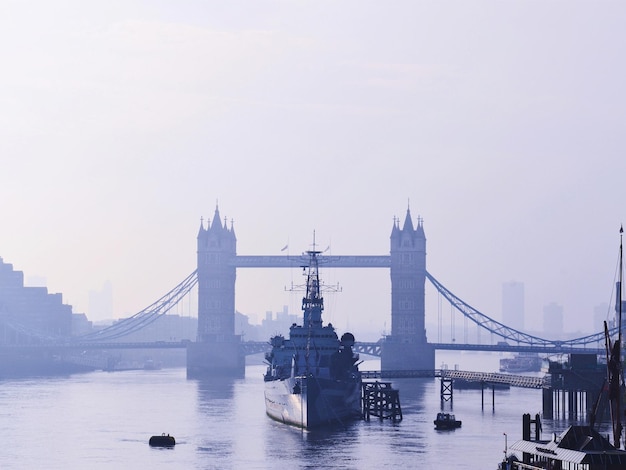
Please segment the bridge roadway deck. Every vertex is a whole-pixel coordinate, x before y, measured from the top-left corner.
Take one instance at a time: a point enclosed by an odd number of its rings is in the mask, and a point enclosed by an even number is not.
[[[169,349],[186,348],[190,341],[186,340],[174,342],[167,341],[145,342],[83,342],[75,340],[64,342],[58,342],[20,345],[8,345],[0,346],[0,350],[6,349],[10,350],[36,348],[81,349],[85,350],[100,349]],[[591,348],[553,347],[522,345],[508,345],[498,344],[494,345],[484,344],[429,343],[436,350],[448,350],[490,352],[532,352],[544,354],[605,354],[604,348]],[[353,349],[359,353],[377,357],[381,356],[383,342],[356,342]],[[246,341],[241,343],[245,355],[261,353],[271,349],[268,341]]]
[[[409,370],[387,371],[362,371],[363,379],[390,378],[440,377],[446,379],[462,379],[472,382],[481,382],[489,384],[507,384],[511,386],[526,388],[550,388],[550,381],[549,376],[543,377],[523,376],[508,374],[466,371],[443,369],[433,370]],[[57,344],[46,344],[0,347],[0,350],[26,350],[30,348],[77,349],[81,350],[98,349],[165,349],[186,348],[190,341],[169,342],[161,341],[153,342],[103,343],[89,342],[85,343],[79,342],[72,342]],[[364,354],[380,356],[380,342],[376,343],[355,343],[355,349]],[[269,344],[265,342],[243,342],[244,349],[248,355],[269,350]],[[500,349],[475,349],[483,351],[497,351]],[[595,351],[584,350],[588,353]]]
[[[443,369],[438,369],[434,370],[419,370],[409,371],[405,370],[393,371],[362,371],[362,377],[365,379],[388,378],[408,378],[431,377],[438,377],[450,379],[462,379],[471,382],[482,382],[488,384],[505,384],[516,387],[537,389],[550,388],[551,382],[549,376],[542,377],[524,376],[509,374],[466,371]]]
[[[62,350],[66,349],[79,350],[126,349],[182,349],[186,348],[190,341],[182,341],[174,342],[158,341],[156,342],[64,342],[58,343],[54,342],[34,344],[12,345],[6,345],[0,346],[0,351],[14,351],[34,349],[51,349]]]

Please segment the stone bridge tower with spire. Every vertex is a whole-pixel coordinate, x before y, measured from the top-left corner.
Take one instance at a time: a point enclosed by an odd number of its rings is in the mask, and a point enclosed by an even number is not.
[[[235,315],[236,245],[237,241],[232,223],[229,229],[226,219],[222,222],[217,205],[212,221],[208,219],[206,229],[202,220],[197,237],[198,317],[198,326],[197,341],[189,345],[187,352],[187,377],[205,377],[219,375],[228,375],[243,376],[245,372],[245,359],[241,347],[241,337],[235,334]]]
[[[381,370],[434,370],[435,362],[434,347],[427,343],[425,323],[426,240],[422,219],[418,217],[417,228],[414,227],[409,207],[401,229],[399,219],[394,219],[390,240],[390,270],[392,295],[391,316],[391,335],[386,336],[382,345]]]

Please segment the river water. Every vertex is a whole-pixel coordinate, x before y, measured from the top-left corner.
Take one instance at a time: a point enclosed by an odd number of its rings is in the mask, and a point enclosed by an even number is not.
[[[393,386],[399,389],[403,418],[401,422],[359,421],[342,428],[307,432],[272,421],[265,415],[263,392],[263,365],[247,365],[245,379],[200,381],[187,379],[184,368],[79,374],[61,378],[31,378],[0,381],[0,440],[3,444],[0,460],[1,469],[114,469],[203,469],[336,468],[340,469],[401,468],[495,469],[503,456],[506,432],[509,443],[521,438],[522,413],[541,413],[541,391],[515,388],[496,392],[494,410],[490,392],[485,394],[483,411],[480,391],[454,390],[453,412],[463,423],[461,428],[450,431],[435,431],[432,420],[440,409],[440,384],[438,378],[393,380]],[[497,356],[473,354],[461,357],[463,370],[497,370]],[[149,448],[149,436],[162,433],[174,435],[178,444],[172,449]],[[567,422],[544,420],[544,437],[567,427]],[[378,363],[366,361],[361,370],[375,370]]]

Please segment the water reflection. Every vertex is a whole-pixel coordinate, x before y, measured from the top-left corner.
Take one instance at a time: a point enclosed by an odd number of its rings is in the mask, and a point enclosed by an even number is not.
[[[354,461],[354,453],[358,444],[359,428],[362,422],[358,421],[330,426],[311,430],[304,430],[268,419],[267,431],[265,435],[265,451],[268,457],[282,456],[285,460],[299,462],[299,468],[340,467],[352,467],[348,464]]]
[[[377,449],[374,455],[393,453],[398,456],[405,456],[410,461],[419,457],[427,451],[428,445],[423,432],[429,428],[428,422],[432,423],[432,419],[427,419],[430,415],[426,398],[432,379],[414,378],[408,379],[393,379],[392,384],[393,388],[399,389],[400,405],[402,409],[403,418],[402,422],[394,423],[386,421],[382,422],[371,420],[362,430],[361,442],[375,442]],[[384,466],[384,459],[378,463]]]
[[[432,428],[432,419],[426,405],[425,395],[432,379],[401,379],[393,382],[392,386],[400,391],[400,402],[405,420],[397,422],[387,419],[381,420],[374,418],[368,422],[359,420],[338,425],[309,430],[302,430],[267,418],[264,432],[265,452],[268,458],[278,458],[298,463],[298,468],[318,468],[322,467],[343,468],[384,467],[388,465],[390,455],[405,456],[408,461],[419,461],[427,451],[427,444],[424,434],[425,428]],[[417,433],[416,424],[420,427]]]
[[[208,460],[212,462],[220,461],[227,462],[231,460],[234,452],[234,442],[236,437],[233,432],[233,428],[230,422],[234,405],[234,390],[238,379],[217,377],[209,379],[194,379],[197,385],[197,405],[200,429],[198,429],[196,436],[196,448],[199,455],[206,455]],[[220,432],[207,432],[207,429],[217,429],[224,430]]]
[[[198,396],[200,405],[209,403],[215,400],[233,400],[235,384],[239,379],[224,377],[215,377],[216,378],[193,379],[197,384]]]
[[[424,400],[426,392],[426,388],[430,383],[433,380],[429,378],[410,378],[405,379],[396,379],[392,381],[392,386],[399,390],[400,402],[404,415],[405,411],[410,413],[421,412],[424,408]]]
[[[438,410],[438,388],[432,379],[400,379],[392,381],[392,386],[399,390],[404,420],[395,423],[388,419],[382,420],[375,418],[368,422],[359,420],[341,425],[311,430],[304,430],[275,421],[265,415],[263,372],[263,366],[249,366],[245,379],[216,379],[196,381],[199,424],[194,439],[196,453],[207,468],[233,468],[233,462],[238,462],[238,467],[253,468],[266,468],[276,466],[286,466],[294,468],[387,468],[391,462],[423,462],[432,450],[436,436],[432,422]]]

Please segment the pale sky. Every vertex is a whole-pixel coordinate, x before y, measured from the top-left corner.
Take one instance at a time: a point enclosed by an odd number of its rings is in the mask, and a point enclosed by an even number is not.
[[[162,1],[0,1],[0,201],[0,257],[28,276],[45,277],[50,292],[60,292],[76,312],[88,312],[88,293],[111,280],[117,317],[134,314],[170,290],[195,269],[196,237],[201,217],[212,216],[218,200],[221,214],[234,222],[240,255],[278,254],[287,242],[292,254],[308,249],[314,229],[320,245],[331,245],[332,254],[387,254],[394,215],[403,218],[409,203],[413,218],[422,217],[427,238],[427,269],[458,296],[493,319],[501,319],[502,283],[514,280],[526,284],[526,323],[540,327],[543,307],[553,301],[563,306],[567,330],[591,330],[593,307],[612,300],[621,224],[626,221],[624,178],[626,163],[626,6],[622,1]],[[344,287],[329,315],[338,328],[348,325],[358,337],[359,324],[381,330],[391,322],[389,272],[336,270],[326,276]],[[298,272],[239,269],[236,308],[246,314],[280,310],[289,301],[283,289]],[[427,298],[430,318],[435,319],[436,294]]]

